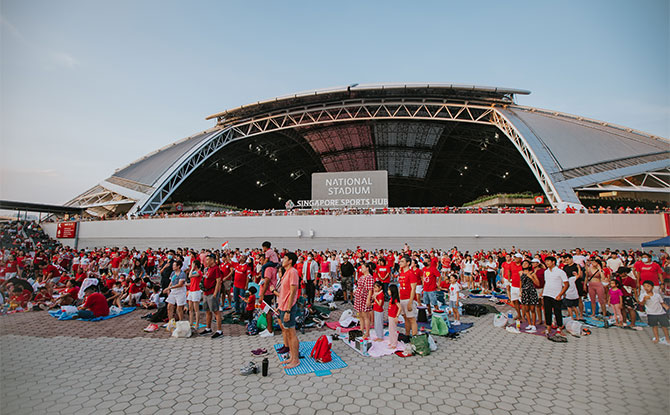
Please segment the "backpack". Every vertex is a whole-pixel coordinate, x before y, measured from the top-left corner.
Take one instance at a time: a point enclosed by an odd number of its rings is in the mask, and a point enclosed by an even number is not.
[[[164,322],[167,318],[168,317],[167,310],[167,305],[165,304],[159,308],[153,313],[149,319],[150,322],[155,323],[160,323]]]
[[[426,334],[417,335],[412,337],[410,341],[412,345],[415,349],[415,354],[423,356],[428,356],[431,352],[429,344],[428,335]]]
[[[434,314],[432,318],[431,325],[431,333],[437,335],[441,336],[445,336],[449,333],[449,329],[448,325],[442,317]]]
[[[320,363],[326,363],[332,361],[331,353],[331,349],[332,345],[330,339],[325,335],[321,335],[317,340],[311,352],[310,356],[315,360]]]
[[[464,305],[463,306],[463,314],[467,315],[471,315],[477,317],[479,317],[488,313],[488,309],[484,306],[480,304],[466,304]]]

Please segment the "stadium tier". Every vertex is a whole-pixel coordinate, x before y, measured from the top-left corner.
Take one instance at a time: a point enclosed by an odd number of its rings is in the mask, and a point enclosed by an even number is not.
[[[312,173],[385,170],[388,175],[388,202],[391,207],[416,206],[457,206],[485,195],[527,192],[544,195],[544,201],[553,207],[572,206],[581,207],[580,196],[607,193],[644,195],[651,199],[662,200],[670,195],[670,140],[631,129],[563,113],[516,105],[514,95],[531,93],[523,90],[442,84],[409,84],[405,85],[353,85],[349,87],[298,94],[250,104],[209,116],[216,124],[211,128],[166,146],[116,171],[109,177],[70,201],[66,205],[84,208],[88,214],[100,216],[153,214],[167,204],[207,201],[247,209],[283,208],[287,200],[310,199]]]

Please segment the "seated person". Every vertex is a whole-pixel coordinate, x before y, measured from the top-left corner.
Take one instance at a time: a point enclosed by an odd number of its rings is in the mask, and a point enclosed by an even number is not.
[[[61,295],[51,308],[59,307],[65,305],[73,305],[78,298],[79,288],[76,283],[74,279],[69,279],[66,283],[65,291],[62,292]]]
[[[20,308],[25,309],[32,296],[32,292],[18,285],[14,285],[12,293],[9,299],[10,310],[14,310]]]
[[[85,299],[84,304],[78,307],[78,313],[72,318],[82,318],[89,319],[107,316],[109,315],[109,307],[106,299],[103,294],[96,292],[96,286],[90,286],[85,289]]]
[[[246,306],[244,311],[242,315],[242,319],[246,321],[253,319],[253,313],[255,309],[256,297],[256,292],[257,292],[256,288],[252,286],[248,289],[244,299]]]
[[[52,306],[54,302],[53,297],[49,292],[46,286],[42,286],[34,297],[33,302],[37,310],[38,309],[45,310]]]
[[[138,277],[133,280],[128,289],[128,294],[124,301],[130,306],[134,306],[139,304],[143,293],[145,288],[145,283]]]
[[[160,296],[161,292],[161,287],[155,284],[152,288],[152,293],[149,300],[142,300],[140,304],[141,308],[149,309],[160,308],[161,305],[164,304],[164,299]]]

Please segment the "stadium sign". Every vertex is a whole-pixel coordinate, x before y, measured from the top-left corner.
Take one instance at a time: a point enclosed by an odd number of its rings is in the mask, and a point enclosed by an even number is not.
[[[312,200],[299,200],[296,207],[303,208],[307,207],[318,208],[337,208],[354,207],[367,208],[388,206],[388,173],[384,170],[372,171],[341,172],[333,173],[312,173]]]

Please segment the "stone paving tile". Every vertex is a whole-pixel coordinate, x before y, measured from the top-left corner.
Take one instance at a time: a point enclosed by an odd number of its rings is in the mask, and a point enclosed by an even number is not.
[[[173,414],[177,413],[210,414],[278,413],[287,414],[432,414],[447,413],[470,414],[578,414],[589,413],[668,414],[670,409],[667,392],[670,375],[670,347],[651,344],[649,330],[635,332],[618,329],[594,329],[591,336],[577,339],[570,336],[568,344],[552,343],[539,336],[512,334],[493,328],[490,315],[479,318],[464,317],[463,321],[475,321],[475,327],[455,340],[436,338],[440,350],[427,357],[399,358],[393,355],[377,359],[365,358],[339,342],[333,348],[349,365],[324,378],[313,375],[287,376],[279,369],[277,355],[270,355],[270,377],[238,375],[239,367],[254,359],[248,351],[260,347],[270,348],[282,339],[229,335],[215,341],[208,338],[168,339],[165,334],[137,335],[135,329],[146,324],[135,311],[132,319],[124,316],[98,323],[58,322],[47,315],[49,324],[37,323],[40,313],[0,317],[0,414]],[[44,333],[21,329],[22,322],[43,327]],[[111,324],[132,326],[113,337]],[[314,331],[298,336],[303,340],[314,340],[323,332]]]

